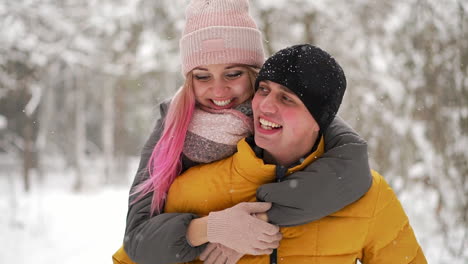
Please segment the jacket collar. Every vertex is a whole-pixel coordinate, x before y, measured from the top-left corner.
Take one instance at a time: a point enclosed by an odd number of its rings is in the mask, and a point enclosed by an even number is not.
[[[290,166],[288,167],[290,168],[294,168],[301,165],[302,164],[307,160],[309,163],[302,167],[300,168],[302,169],[308,165],[314,160],[310,161],[309,162],[308,158],[314,155],[318,157],[324,154],[324,138],[322,134],[319,134],[318,138],[315,143],[311,151],[306,155],[302,158],[301,158]],[[253,151],[256,157],[262,159],[263,161],[264,150],[256,145],[253,134],[252,136],[247,137],[243,140],[240,141],[245,141],[250,147]]]
[[[234,156],[235,167],[239,171],[239,175],[247,179],[247,180],[261,184],[273,182],[277,173],[277,166],[273,164],[266,164],[261,157],[263,156],[263,150],[254,144],[253,137],[250,137],[240,140],[237,146],[238,151]],[[294,172],[302,170],[318,158],[324,154],[324,140],[322,135],[317,142],[314,151],[307,155],[306,157],[302,158],[287,169],[284,169],[284,173],[278,178],[292,174]]]

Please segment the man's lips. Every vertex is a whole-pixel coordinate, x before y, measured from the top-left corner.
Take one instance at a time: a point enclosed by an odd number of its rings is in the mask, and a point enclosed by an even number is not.
[[[257,121],[256,124],[257,128],[257,132],[259,132],[263,134],[268,134],[266,135],[274,134],[281,131],[282,130],[282,126],[279,124],[260,117]]]
[[[267,129],[277,129],[282,127],[281,125],[276,123],[260,117],[259,120],[260,125],[264,128]]]

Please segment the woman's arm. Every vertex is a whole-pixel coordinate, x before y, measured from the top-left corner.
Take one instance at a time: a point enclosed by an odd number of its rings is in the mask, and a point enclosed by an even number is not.
[[[364,195],[371,186],[372,178],[368,162],[367,143],[347,124],[337,116],[324,134],[325,142],[325,154],[308,166],[305,170],[294,173],[285,178],[283,182],[266,184],[259,187],[257,191],[257,199],[261,201],[272,202],[273,206],[267,213],[268,218],[271,223],[281,226],[294,226],[304,224],[319,219],[337,211],[357,200]]]
[[[191,221],[198,218],[198,215],[187,213],[164,213],[150,217],[150,212],[152,193],[146,194],[146,196],[134,203],[133,202],[137,195],[131,196],[129,202],[124,242],[124,249],[131,259],[141,264],[169,263],[190,261],[196,259],[206,246],[193,247],[187,242],[186,237],[187,229]],[[162,121],[166,113],[167,107],[167,102],[160,105],[161,113],[161,118],[157,123],[150,137],[147,141],[142,151],[141,158],[138,170],[131,188],[131,194],[135,187],[148,177],[146,166],[151,155],[153,149],[160,137],[163,128]]]
[[[186,237],[189,243],[193,246],[199,246],[208,242],[207,229],[207,217],[203,217],[192,220],[189,225],[186,233]]]

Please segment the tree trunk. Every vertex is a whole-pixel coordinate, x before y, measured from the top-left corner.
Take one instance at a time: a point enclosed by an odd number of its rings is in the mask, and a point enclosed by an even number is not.
[[[305,43],[314,44],[315,44],[316,40],[315,39],[316,32],[314,32],[313,27],[316,23],[315,24],[316,18],[316,13],[314,12],[309,12],[311,13],[306,13],[303,18],[303,22],[305,29]]]
[[[33,166],[33,157],[32,153],[33,149],[33,132],[31,122],[30,124],[29,119],[24,126],[23,129],[23,137],[24,141],[23,154],[23,175],[24,189],[27,193],[29,191],[31,187],[30,170]]]
[[[267,54],[265,55],[268,57],[275,53],[275,51],[271,43],[273,42],[273,38],[272,25],[270,21],[271,13],[272,15],[272,11],[273,10],[270,9],[266,10],[262,10],[260,13],[260,18],[263,22],[263,31],[264,39],[266,39],[266,43],[264,43],[265,50]]]
[[[109,84],[104,86],[103,105],[103,112],[102,133],[102,137],[104,157],[104,171],[105,183],[110,183],[114,175],[114,148],[115,113],[114,104],[115,106],[114,93],[114,82],[104,81]]]
[[[85,98],[84,87],[77,84],[75,78],[73,76],[67,81],[71,81],[71,84],[75,92],[75,151],[75,166],[76,176],[74,186],[74,190],[78,191],[82,190],[84,181],[83,180],[83,168],[85,156],[86,136],[86,131],[85,108]]]
[[[46,82],[46,84],[43,88],[43,97],[39,111],[38,129],[36,142],[37,154],[37,165],[38,177],[40,181],[44,181],[44,163],[42,158],[46,152],[47,145],[48,139],[48,135],[52,125],[51,121],[54,116],[56,106],[55,103],[55,94],[54,90],[56,86],[57,82],[57,76],[59,76],[59,66],[55,63],[48,72],[48,76],[52,76]]]

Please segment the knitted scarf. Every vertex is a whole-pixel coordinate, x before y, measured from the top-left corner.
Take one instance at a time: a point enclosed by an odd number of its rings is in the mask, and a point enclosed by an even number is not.
[[[192,161],[200,163],[208,163],[228,157],[234,154],[237,149],[237,144],[241,139],[253,134],[253,129],[252,112],[250,100],[234,108],[230,109],[217,110],[197,105],[194,112],[191,122],[189,126],[184,144],[183,154]]]

